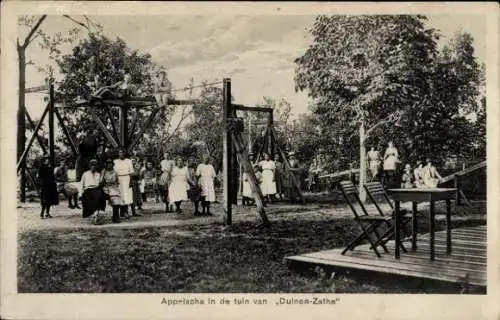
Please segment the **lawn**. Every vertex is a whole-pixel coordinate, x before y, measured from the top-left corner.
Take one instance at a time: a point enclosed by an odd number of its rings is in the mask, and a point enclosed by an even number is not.
[[[351,218],[318,216],[314,219],[314,213],[308,213],[308,219],[302,219],[297,215],[272,220],[272,227],[266,228],[251,221],[242,221],[230,227],[217,223],[163,227],[127,228],[94,228],[30,230],[19,234],[18,292],[74,293],[93,292],[110,293],[114,292],[131,293],[209,292],[302,293],[312,292],[363,293],[431,293],[460,292],[460,288],[441,283],[408,279],[375,277],[371,274],[337,274],[333,280],[324,275],[322,270],[289,270],[283,262],[285,256],[343,246],[358,233]],[[467,209],[460,209],[466,211],[456,214],[463,219],[454,220],[454,226],[485,224],[485,219],[467,219]],[[437,225],[438,229],[444,229],[442,220]],[[421,227],[426,229],[424,213]],[[485,202],[480,209],[485,211]]]

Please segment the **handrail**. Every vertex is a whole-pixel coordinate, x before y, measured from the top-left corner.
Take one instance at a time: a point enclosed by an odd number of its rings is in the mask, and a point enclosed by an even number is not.
[[[463,170],[456,172],[452,174],[441,179],[440,183],[444,183],[452,180],[457,176],[461,176],[465,175],[482,168],[487,166],[486,160],[485,160],[472,166]]]
[[[317,177],[321,179],[324,178],[331,178],[340,177],[346,175],[352,174],[359,173],[360,169],[359,168],[357,169],[350,169],[342,171],[332,173],[324,175],[319,176]]]

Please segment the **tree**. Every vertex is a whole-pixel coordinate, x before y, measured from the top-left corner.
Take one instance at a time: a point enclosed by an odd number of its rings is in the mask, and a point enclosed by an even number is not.
[[[313,42],[303,55],[296,60],[297,65],[295,78],[297,90],[306,90],[316,103],[314,112],[320,116],[323,128],[328,128],[329,135],[347,138],[353,134],[353,127],[357,127],[359,133],[360,175],[360,198],[365,199],[363,184],[366,178],[365,143],[376,129],[397,122],[406,111],[414,109],[431,90],[430,85],[426,80],[435,57],[437,35],[432,29],[428,30],[424,28],[424,16],[389,16],[383,15],[373,16],[327,16],[321,15],[316,20],[311,30]]]
[[[85,16],[86,23],[83,23],[67,15],[62,15],[71,21],[79,27],[69,29],[67,36],[64,36],[59,32],[52,36],[44,32],[42,28],[43,23],[48,15],[42,15],[40,16],[21,16],[17,19],[21,30],[25,29],[26,33],[23,40],[18,37],[16,43],[18,58],[19,84],[18,82],[18,101],[17,124],[18,129],[17,138],[17,160],[19,161],[24,151],[26,142],[25,131],[25,116],[26,112],[25,99],[26,87],[25,89],[26,75],[26,67],[34,62],[26,60],[26,52],[29,46],[38,38],[41,47],[49,50],[49,59],[54,59],[61,53],[58,49],[59,45],[66,42],[71,42],[78,33],[81,27],[88,29],[90,24],[98,28],[99,26],[93,23],[90,19]],[[25,161],[21,165],[21,197],[21,201],[25,202],[25,191],[23,186],[26,184]],[[53,70],[49,66],[46,80],[47,84],[53,79]]]
[[[203,86],[197,104],[193,106],[192,110],[193,120],[184,127],[187,134],[187,141],[190,146],[194,146],[199,152],[197,153],[207,152],[212,158],[216,172],[222,169],[222,158],[223,146],[222,135],[224,128],[224,124],[222,114],[222,100],[223,96],[221,88],[210,86]]]
[[[79,97],[87,97],[95,88],[95,78],[99,80],[99,86],[110,85],[122,80],[125,73],[130,73],[133,82],[138,88],[138,93],[144,96],[153,94],[153,89],[151,75],[159,70],[165,70],[165,68],[154,63],[149,54],[130,49],[124,41],[119,38],[112,40],[100,34],[89,34],[88,38],[82,40],[75,46],[70,54],[62,56],[58,63],[63,78],[59,85],[59,93],[56,100],[68,103]],[[180,123],[172,130],[169,126],[172,122],[172,118],[176,110],[176,106],[166,106],[156,117],[152,127],[146,131],[137,150],[142,155],[149,153],[147,149],[164,150],[164,146],[176,133],[180,127]],[[68,109],[66,118],[70,131],[77,132],[84,129],[97,128],[96,124],[85,111]],[[146,125],[146,121],[153,108],[134,108],[129,110],[128,118],[129,128],[131,135],[135,134]],[[119,108],[111,108],[111,113],[115,124],[119,116]],[[101,119],[107,119],[107,111],[103,108],[96,110]],[[112,128],[111,122],[107,121],[108,129]],[[186,119],[183,115],[181,122]]]

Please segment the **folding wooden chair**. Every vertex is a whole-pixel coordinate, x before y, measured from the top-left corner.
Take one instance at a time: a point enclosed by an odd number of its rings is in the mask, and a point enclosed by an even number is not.
[[[358,196],[356,186],[350,181],[346,180],[340,182],[340,187],[343,195],[355,217],[355,220],[359,225],[362,231],[359,235],[346,246],[342,253],[344,255],[348,250],[353,251],[355,247],[361,244],[365,240],[367,239],[378,258],[382,257],[376,247],[381,246],[386,253],[390,253],[385,244],[390,238],[389,236],[394,233],[394,228],[391,216],[381,215],[382,214],[370,215],[361,201]],[[407,251],[401,243],[401,248],[405,253]],[[356,209],[355,204],[359,206],[361,213]],[[384,226],[386,230],[379,230]],[[355,199],[354,203],[351,199],[351,198]]]
[[[385,216],[388,214],[393,218],[395,213],[393,203],[383,186],[379,181],[375,181],[364,184],[364,188],[369,198],[374,205],[381,216]],[[410,223],[412,218],[409,211],[405,209],[399,209],[402,216],[401,223],[404,228]],[[394,235],[394,229],[389,229],[388,232],[391,231],[393,232],[385,235],[391,239]],[[384,210],[382,206],[383,203],[385,203],[389,210]]]

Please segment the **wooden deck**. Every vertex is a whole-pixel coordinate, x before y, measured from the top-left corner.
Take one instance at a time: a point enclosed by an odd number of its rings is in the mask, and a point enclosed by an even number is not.
[[[377,258],[374,252],[370,250],[368,244],[359,246],[342,256],[343,248],[329,250],[286,257],[284,261],[291,265],[295,262],[326,266],[336,269],[354,269],[410,277],[422,278],[448,282],[463,283],[468,278],[468,284],[486,287],[487,280],[486,276],[487,270],[487,245],[486,226],[470,227],[452,229],[452,255],[446,255],[446,231],[435,232],[436,240],[435,244],[436,256],[435,261],[430,261],[429,254],[429,234],[418,235],[417,251],[411,251],[411,243],[408,239],[404,241],[407,253],[401,252],[401,257],[398,261],[394,256],[394,241],[388,242],[389,253],[385,253],[380,247],[381,258]]]

